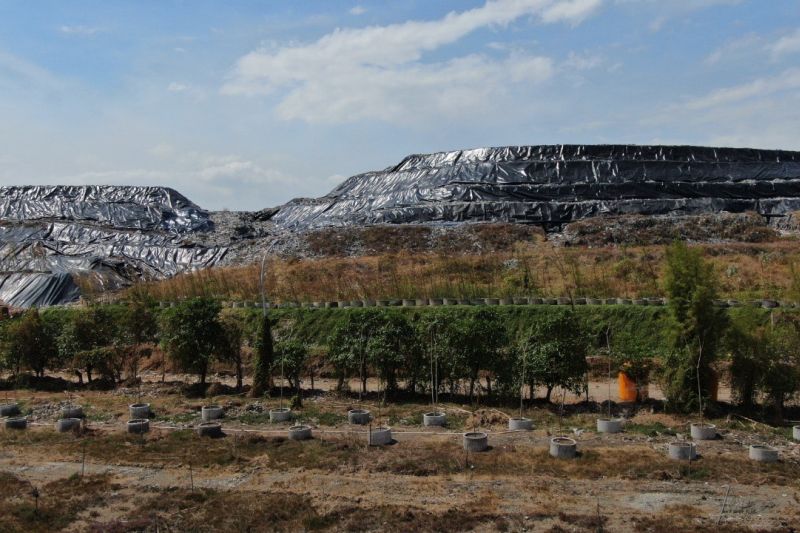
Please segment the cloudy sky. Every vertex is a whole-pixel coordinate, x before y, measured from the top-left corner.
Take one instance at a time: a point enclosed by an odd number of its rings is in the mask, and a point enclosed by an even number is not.
[[[150,184],[174,187],[207,209],[257,209],[282,203],[294,196],[322,196],[346,176],[395,164],[406,154],[505,144],[576,143],[698,144],[800,149],[800,3],[796,0],[357,0],[113,0],[0,0],[0,184]]]

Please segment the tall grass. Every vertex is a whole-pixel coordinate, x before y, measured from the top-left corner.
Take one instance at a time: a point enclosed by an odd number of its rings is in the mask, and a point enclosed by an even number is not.
[[[329,257],[309,259],[274,259],[267,264],[266,288],[271,301],[316,301],[432,297],[470,298],[481,297],[543,296],[636,297],[661,295],[664,246],[626,247],[558,247],[546,242],[519,242],[510,249],[488,253],[405,252],[380,254],[362,257]],[[795,242],[781,241],[761,244],[700,245],[706,257],[714,263],[719,274],[722,295],[732,298],[800,299],[800,276],[795,266],[800,260],[800,249]],[[167,280],[139,284],[130,290],[144,293],[163,301],[195,296],[209,296],[241,300],[259,300],[260,264],[242,266],[220,267],[183,274]]]

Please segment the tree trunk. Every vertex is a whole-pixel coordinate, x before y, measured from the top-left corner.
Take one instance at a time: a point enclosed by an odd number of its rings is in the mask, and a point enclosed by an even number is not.
[[[87,379],[89,384],[93,383],[92,382],[92,368],[91,366],[87,366],[86,369]]]
[[[492,389],[491,378],[488,374],[486,377],[487,389],[487,396],[492,396]]]
[[[552,384],[547,386],[546,396],[546,400],[549,404],[551,400],[551,395],[553,388]]]
[[[470,380],[469,390],[469,394],[470,402],[474,401],[473,400],[474,392],[475,378],[471,377]]]
[[[200,371],[200,384],[205,387],[206,381],[207,368],[203,367]]]
[[[241,356],[236,359],[236,390],[240,392],[243,386],[243,368]]]

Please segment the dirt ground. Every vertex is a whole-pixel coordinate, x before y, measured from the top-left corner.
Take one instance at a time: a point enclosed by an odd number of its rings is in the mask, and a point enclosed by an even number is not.
[[[300,442],[286,439],[288,424],[270,424],[268,410],[281,402],[278,398],[256,400],[235,394],[199,400],[185,397],[175,376],[168,376],[167,383],[147,382],[139,388],[75,394],[17,391],[13,394],[31,423],[26,431],[0,430],[0,531],[412,531],[800,531],[800,444],[791,442],[790,427],[772,427],[734,415],[716,421],[720,438],[698,443],[699,459],[687,464],[666,458],[667,443],[688,438],[688,419],[621,405],[614,408],[628,416],[624,433],[611,435],[594,432],[596,413],[583,412],[580,404],[571,405],[561,417],[557,407],[538,406],[523,413],[536,423],[533,432],[508,432],[507,419],[515,410],[444,403],[439,408],[448,414],[448,428],[424,428],[420,417],[431,407],[419,401],[381,406],[373,395],[366,401],[320,391],[295,410],[296,419],[313,427],[314,439]],[[394,441],[386,447],[367,447],[368,428],[346,424],[346,411],[354,406],[371,410],[375,425],[391,425]],[[200,407],[211,402],[225,407],[224,438],[210,439],[196,436]],[[151,431],[143,437],[125,433],[129,404],[138,399],[152,404]],[[86,428],[80,433],[57,433],[52,425],[67,401],[84,406]],[[549,438],[560,433],[577,440],[579,455],[575,460],[554,460],[547,453]],[[754,463],[747,458],[747,445],[766,442],[780,450],[777,464]],[[469,454],[462,449],[462,432],[475,429],[489,433],[489,451]]]

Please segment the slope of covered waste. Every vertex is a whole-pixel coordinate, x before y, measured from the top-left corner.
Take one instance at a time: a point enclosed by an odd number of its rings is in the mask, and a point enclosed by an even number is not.
[[[208,214],[174,190],[160,187],[76,186],[0,187],[0,302],[17,307],[40,306],[65,303],[79,299],[81,280],[99,290],[120,288],[135,280],[164,278],[184,271],[214,265],[226,254],[225,246],[210,246],[203,244],[201,237],[214,229]]]
[[[294,200],[281,207],[273,217],[275,223],[286,228],[303,229],[361,224],[487,221],[535,223],[554,228],[575,220],[608,215],[693,215],[724,211],[736,213],[752,211],[766,215],[782,215],[800,208],[800,152],[766,150],[680,146],[583,145],[548,145],[489,148],[409,156],[394,167],[352,176],[323,198]]]

